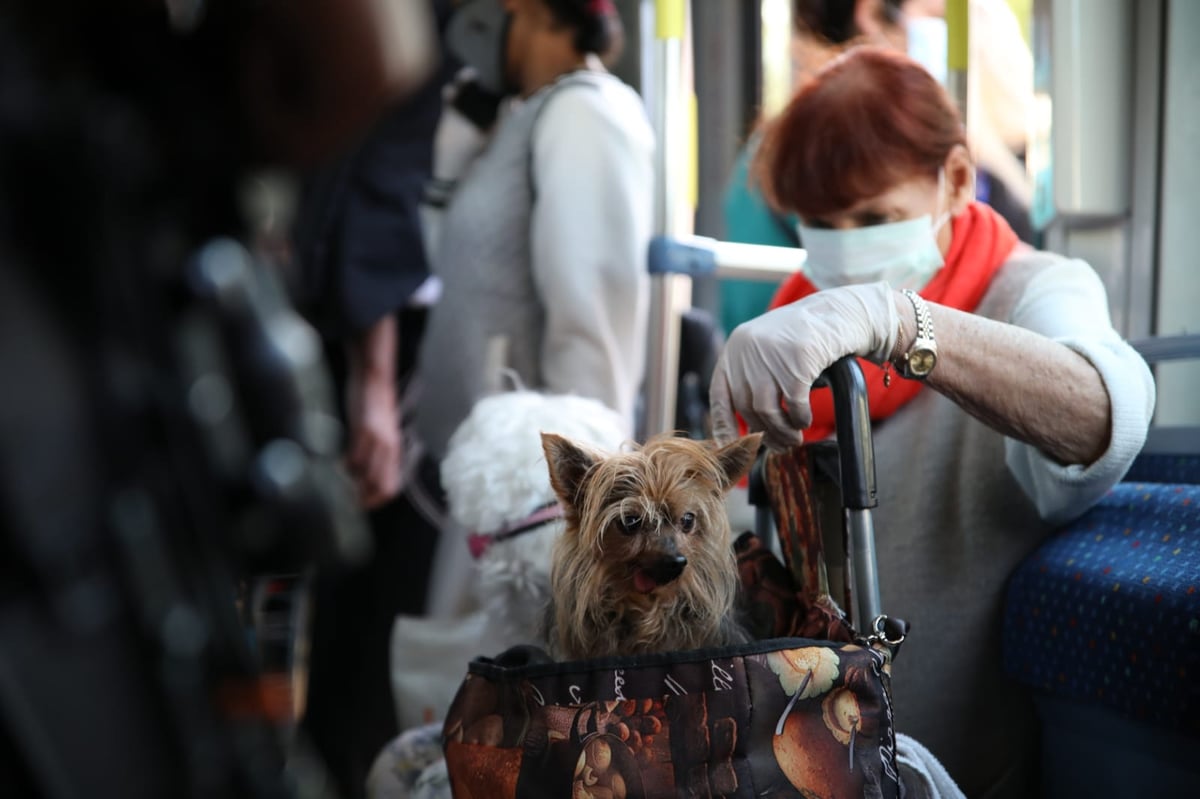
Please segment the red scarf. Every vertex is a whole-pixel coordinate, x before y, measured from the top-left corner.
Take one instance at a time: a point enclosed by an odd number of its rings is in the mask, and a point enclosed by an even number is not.
[[[1018,238],[1006,221],[988,205],[974,201],[964,212],[953,219],[951,243],[942,268],[919,294],[929,301],[972,313],[981,301],[997,269],[1006,261],[1018,242]],[[884,369],[860,358],[868,390],[871,420],[885,419],[915,397],[923,384],[914,380],[892,380],[890,387],[883,386]],[[814,423],[803,432],[805,441],[820,441],[834,430],[833,400],[827,389],[814,390],[810,397]],[[788,304],[819,290],[797,271],[782,284],[770,303],[769,310]]]

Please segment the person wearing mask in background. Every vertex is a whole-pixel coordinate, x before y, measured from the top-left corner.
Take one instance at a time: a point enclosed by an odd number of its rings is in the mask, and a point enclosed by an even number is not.
[[[971,149],[980,167],[978,197],[1003,215],[1023,242],[1037,243],[1029,213],[1032,200],[1032,182],[1023,161],[1034,101],[1033,55],[1011,3],[1006,0],[968,0],[968,53],[966,126]],[[908,54],[926,66],[945,86],[947,70],[947,28],[945,20],[945,0],[906,0],[904,7]]]
[[[1002,0],[970,0],[969,142],[980,166],[980,197],[999,211],[1024,241],[1032,243],[1035,237],[1028,217],[1031,189],[1018,154],[1024,151],[1024,130],[1033,96],[1032,56],[1019,31],[1015,16]],[[791,83],[796,91],[821,67],[849,47],[868,43],[910,54],[944,84],[947,72],[947,33],[942,0],[792,0]],[[766,202],[749,169],[761,135],[755,131],[740,152],[724,196],[726,240],[778,246],[803,246],[795,227],[795,218],[773,212]],[[764,311],[777,286],[771,283],[731,279],[722,281],[721,320],[726,331]]]
[[[773,208],[797,215],[808,255],[803,271],[787,279],[771,312],[738,326],[728,339],[711,386],[714,435],[722,441],[737,435],[736,412],[776,449],[826,437],[833,427],[828,391],[809,392],[816,377],[843,355],[863,357],[873,421],[879,506],[888,510],[876,516],[880,590],[884,605],[915,624],[893,669],[896,727],[929,747],[968,796],[1021,797],[1036,795],[1038,727],[1031,696],[1002,673],[1000,635],[1004,584],[1013,567],[1060,524],[1081,515],[1123,476],[1145,440],[1156,392],[1148,366],[1112,327],[1104,285],[1088,264],[1026,247],[995,210],[974,200],[975,171],[958,113],[946,92],[920,64],[898,53],[860,46],[820,69],[765,132],[755,171]]]
[[[505,0],[501,22],[491,26],[504,44],[473,65],[485,83],[498,84],[515,98],[505,106],[481,153],[466,168],[443,212],[432,270],[442,284],[442,296],[431,310],[419,355],[417,378],[420,387],[415,424],[426,457],[437,464],[444,454],[448,438],[479,398],[499,387],[500,374],[506,369],[527,388],[554,393],[572,393],[597,399],[621,413],[633,436],[635,407],[643,376],[649,308],[649,281],[644,262],[653,224],[654,138],[640,95],[606,70],[600,58],[620,42],[621,21],[611,0]],[[433,592],[458,592],[454,575],[466,568],[466,548],[458,545],[453,552],[440,552]],[[495,5],[485,0],[459,12],[486,12]],[[435,598],[431,612],[457,609]],[[502,64],[502,75],[488,77]]]
[[[852,42],[862,42],[903,49],[905,42],[901,11],[902,0],[792,0],[792,33],[790,41],[791,86],[797,90],[822,66]],[[725,229],[724,238],[728,241],[786,247],[801,246],[795,227],[795,218],[773,211],[764,200],[761,189],[751,175],[750,167],[761,138],[761,129],[753,131],[738,155],[723,200]],[[770,282],[727,278],[720,280],[720,322],[725,333],[731,331],[741,322],[762,314],[779,284]]]
[[[643,376],[649,316],[649,281],[645,260],[653,224],[655,139],[640,96],[606,69],[621,47],[622,25],[612,0],[477,0],[458,9],[447,30],[447,44],[471,70],[456,77],[438,136],[435,188],[440,195],[428,214],[432,272],[442,285],[439,299],[430,311],[418,358],[414,427],[424,463],[436,474],[452,433],[467,417],[477,400],[506,386],[506,373],[530,390],[595,398],[620,413],[629,437],[635,435],[635,407]],[[446,711],[430,698],[440,680],[451,697],[468,660],[480,654],[478,632],[469,624],[473,562],[464,535],[444,519],[426,619],[398,618],[393,639],[393,658],[404,662],[394,682],[398,706],[419,702],[436,719]],[[374,797],[449,796],[440,744],[441,723],[410,728],[379,754],[370,791]],[[502,96],[494,122],[480,99]],[[422,649],[439,653],[433,664],[419,655]],[[460,103],[464,88],[473,96]]]

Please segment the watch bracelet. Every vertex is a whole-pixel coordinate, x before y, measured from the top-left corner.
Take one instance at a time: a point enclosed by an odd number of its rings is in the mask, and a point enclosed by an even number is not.
[[[916,334],[907,351],[900,359],[900,363],[896,365],[898,372],[907,379],[913,379],[924,380],[932,370],[936,360],[936,344],[934,338],[932,317],[928,307],[923,298],[910,289],[903,289],[902,293],[908,298],[914,309],[916,325]],[[929,351],[935,360],[923,371],[915,374],[912,368],[913,357],[919,346]]]
[[[903,289],[902,293],[907,297],[913,306],[916,323],[916,333],[914,341],[922,339],[933,339],[933,325],[931,315],[927,306],[919,294],[910,289]]]

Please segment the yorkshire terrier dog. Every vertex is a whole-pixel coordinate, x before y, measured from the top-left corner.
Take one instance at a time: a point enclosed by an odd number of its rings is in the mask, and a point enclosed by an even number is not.
[[[749,435],[722,447],[679,437],[658,436],[636,450],[603,456],[557,434],[541,434],[552,485],[565,511],[566,528],[552,550],[551,600],[547,613],[547,643],[556,659],[566,660],[695,649],[741,643],[750,639],[736,619],[735,604],[739,583],[724,495],[749,471],[759,448],[762,434]]]

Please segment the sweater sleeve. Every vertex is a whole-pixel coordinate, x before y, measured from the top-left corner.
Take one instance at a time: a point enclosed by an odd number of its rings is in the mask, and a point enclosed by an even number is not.
[[[1078,517],[1099,500],[1125,474],[1144,443],[1155,404],[1155,385],[1147,363],[1123,340],[1111,324],[1106,293],[1099,276],[1084,261],[1061,259],[1045,267],[1031,280],[1012,311],[1010,323],[1038,332],[1078,352],[1097,368],[1108,394],[1111,411],[1110,441],[1107,450],[1092,464],[1059,464],[1034,447],[1011,439],[1006,440],[1006,464],[1020,485],[1035,504],[1042,519],[1059,524]]]
[[[621,413],[632,432],[636,399],[643,378],[649,305],[649,282],[645,257],[653,223],[653,136],[639,99],[631,90],[604,85],[569,87],[557,91],[542,112],[534,134],[533,177],[535,196],[531,225],[532,269],[546,315],[541,352],[542,380],[547,391],[594,397]]]

